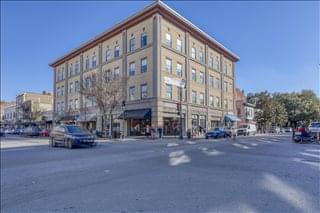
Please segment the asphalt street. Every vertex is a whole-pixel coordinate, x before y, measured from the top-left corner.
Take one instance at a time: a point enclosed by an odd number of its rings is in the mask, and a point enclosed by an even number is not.
[[[1,149],[1,212],[117,212],[121,213],[132,212],[320,212],[320,145],[314,144],[297,144],[291,142],[290,136],[282,135],[270,136],[240,137],[235,140],[230,139],[212,140],[180,141],[176,139],[150,140],[134,140],[119,142],[99,143],[95,148],[78,148],[70,150],[63,148],[51,148],[43,141],[39,142],[37,146],[10,147]],[[12,143],[23,143],[25,139],[11,139]],[[10,139],[2,139],[2,142],[10,143]],[[37,143],[37,139],[30,139],[30,143]]]

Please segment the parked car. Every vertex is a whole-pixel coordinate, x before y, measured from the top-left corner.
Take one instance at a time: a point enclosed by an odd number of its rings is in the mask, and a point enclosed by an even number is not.
[[[218,128],[215,128],[211,130],[209,130],[206,134],[206,139],[213,138],[230,137],[231,137],[232,134],[230,129],[221,127],[216,127]]]
[[[50,145],[53,147],[58,146],[56,145],[60,144],[70,149],[77,145],[84,145],[82,144],[93,146],[97,143],[95,143],[95,138],[92,134],[87,132],[77,125],[59,125],[54,128],[51,132],[50,137]]]
[[[40,136],[47,137],[51,136],[50,135],[50,131],[48,129],[44,129],[40,132]]]
[[[252,124],[244,124],[246,125],[242,125],[238,128],[237,135],[245,135],[243,136],[255,135],[257,132],[256,125]]]
[[[4,137],[5,136],[5,132],[3,128],[0,128],[0,137]]]
[[[39,127],[27,127],[24,131],[23,135],[24,134],[26,136],[40,136],[41,130]]]
[[[284,127],[283,129],[285,133],[292,132],[292,128],[290,127]]]
[[[312,122],[309,126],[309,128],[308,128],[311,133],[320,133],[320,122]]]
[[[269,132],[272,133],[280,133],[280,127],[278,127],[274,126],[273,128],[272,126]]]

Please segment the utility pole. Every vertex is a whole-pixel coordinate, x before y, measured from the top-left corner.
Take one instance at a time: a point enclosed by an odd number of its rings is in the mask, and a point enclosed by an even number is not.
[[[178,111],[180,118],[180,126],[179,139],[183,139],[183,122],[182,107],[183,91],[186,87],[185,82],[182,80],[180,84],[180,103],[178,105]]]

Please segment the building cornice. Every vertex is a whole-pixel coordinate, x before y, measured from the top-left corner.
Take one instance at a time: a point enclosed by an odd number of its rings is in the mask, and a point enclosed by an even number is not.
[[[213,38],[204,32],[181,15],[164,3],[160,1],[156,1],[143,9],[107,30],[88,41],[76,48],[67,53],[63,56],[50,63],[49,66],[56,67],[61,64],[75,57],[110,38],[135,25],[157,13],[163,16],[163,18],[168,20],[172,22],[179,27],[188,32],[194,37],[199,40],[203,42],[208,44],[208,46],[219,51],[232,61],[237,61],[241,58],[235,54],[221,44]]]

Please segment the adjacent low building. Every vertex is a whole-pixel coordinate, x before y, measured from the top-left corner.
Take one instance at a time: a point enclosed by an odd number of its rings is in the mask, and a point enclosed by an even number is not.
[[[239,116],[240,122],[237,124],[246,124],[251,123],[249,124],[254,124],[256,123],[254,119],[255,117],[256,105],[251,103],[247,102],[247,98],[244,92],[244,90],[240,90],[239,88],[236,88],[236,111],[238,118]]]
[[[194,132],[224,124],[225,115],[235,115],[235,84],[236,74],[235,67],[239,57],[161,1],[157,1],[115,26],[56,60],[49,65],[53,68],[54,110],[54,120],[58,120],[61,115],[72,115],[74,119],[88,129],[101,129],[101,116],[94,102],[83,97],[79,92],[79,86],[86,78],[94,73],[103,78],[109,75],[119,75],[128,76],[126,87],[126,100],[125,117],[121,117],[122,111],[121,106],[115,113],[115,127],[120,129],[125,128],[125,135],[144,135],[147,127],[162,128],[164,135],[172,135],[179,124],[179,116],[177,112],[177,103],[181,102],[183,131],[190,129]],[[181,87],[182,82],[185,86]]]
[[[4,126],[9,127],[13,127],[15,125],[16,119],[16,106],[14,105],[10,105],[5,108],[4,107],[4,111],[3,122]]]
[[[52,111],[53,105],[53,95],[50,93],[43,91],[42,93],[26,92],[23,93],[19,95],[17,95],[16,100],[16,122],[20,124],[27,125],[31,124],[32,123],[38,122],[42,120],[42,113],[48,111]]]

